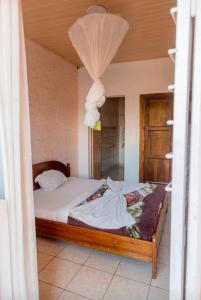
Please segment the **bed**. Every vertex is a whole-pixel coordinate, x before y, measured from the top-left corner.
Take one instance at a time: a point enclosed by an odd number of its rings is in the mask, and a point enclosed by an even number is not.
[[[87,180],[70,177],[70,166],[57,161],[49,161],[33,165],[33,182],[35,203],[36,225],[36,232],[37,236],[46,237],[59,240],[68,241],[92,248],[97,249],[116,254],[152,263],[152,278],[156,278],[157,274],[157,254],[159,247],[167,210],[168,206],[168,197],[162,186],[157,186],[156,192],[146,197],[147,202],[153,203],[155,196],[160,200],[160,207],[156,221],[150,232],[150,225],[148,231],[143,229],[147,226],[142,226],[142,236],[139,238],[133,238],[131,231],[124,228],[117,230],[105,230],[94,228],[74,219],[69,217],[67,222],[63,208],[67,209],[71,209],[71,197],[76,203],[82,197],[83,201],[90,198],[101,186],[99,180]],[[68,179],[72,188],[67,191],[65,186],[57,190],[53,193],[49,194],[45,192],[42,193],[39,186],[34,180],[38,175],[47,170],[57,170],[63,173]],[[147,216],[145,206],[144,218]],[[155,212],[153,207],[150,216]],[[42,195],[44,201],[40,201]],[[84,192],[81,194],[82,188]],[[54,201],[57,197],[58,201]]]

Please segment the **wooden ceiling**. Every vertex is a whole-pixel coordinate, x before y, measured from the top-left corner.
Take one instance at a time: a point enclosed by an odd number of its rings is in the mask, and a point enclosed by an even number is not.
[[[130,28],[120,48],[113,61],[114,62],[120,62],[149,59],[155,58],[166,57],[168,49],[174,47],[175,41],[175,27],[169,13],[169,9],[176,5],[176,0],[100,0],[99,3],[105,6],[110,13],[120,15],[129,22]],[[74,64],[80,66],[81,63],[68,37],[68,30],[78,17],[85,15],[87,7],[97,2],[93,0],[22,0],[25,32],[25,36]]]

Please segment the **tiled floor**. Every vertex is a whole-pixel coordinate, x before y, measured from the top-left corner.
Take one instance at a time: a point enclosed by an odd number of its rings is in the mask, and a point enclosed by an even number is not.
[[[168,300],[169,270],[169,235],[170,217],[168,213],[158,257],[158,275],[157,279],[151,279],[151,265],[139,261],[118,256],[82,247],[77,245],[39,238],[37,239],[38,253],[38,266],[39,276],[40,300],[82,300],[86,299],[97,300],[101,299],[106,300]]]

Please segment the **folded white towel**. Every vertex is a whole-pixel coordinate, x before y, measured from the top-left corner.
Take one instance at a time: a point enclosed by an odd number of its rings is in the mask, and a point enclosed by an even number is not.
[[[87,203],[87,204],[74,208],[70,212],[70,216],[87,224],[91,226],[103,229],[116,229],[127,226],[131,226],[136,222],[134,217],[130,215],[127,211],[127,205],[126,200],[123,194],[129,190],[138,189],[142,185],[133,186],[129,185],[129,189],[125,183],[119,182],[115,182],[108,178],[107,182],[109,189],[104,193],[103,197],[97,199]]]

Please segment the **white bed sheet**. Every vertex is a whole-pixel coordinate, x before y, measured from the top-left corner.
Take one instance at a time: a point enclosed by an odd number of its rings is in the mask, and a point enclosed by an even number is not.
[[[84,179],[73,177],[69,177],[64,185],[53,191],[46,192],[40,189],[34,191],[35,215],[38,218],[46,219],[66,223],[70,210],[75,207],[81,203],[98,190],[105,181],[106,180],[98,180]]]

